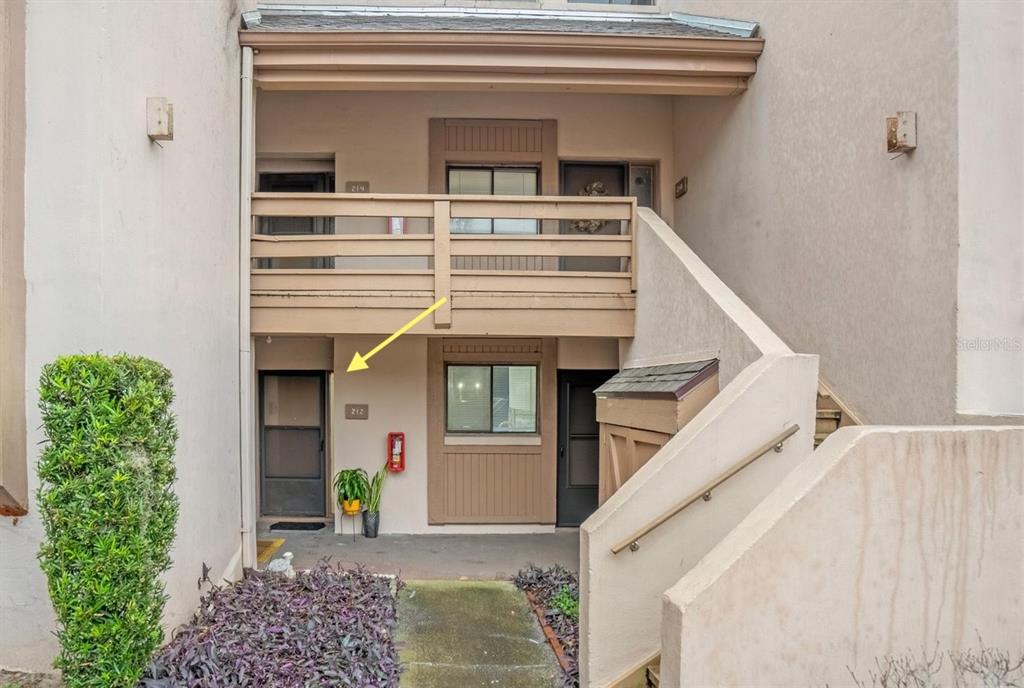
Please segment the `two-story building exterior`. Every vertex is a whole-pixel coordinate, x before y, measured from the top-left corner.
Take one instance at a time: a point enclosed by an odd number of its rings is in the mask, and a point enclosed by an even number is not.
[[[584,684],[621,686],[660,653],[671,685],[707,679],[685,657],[715,657],[692,638],[677,580],[730,558],[753,510],[777,500],[778,524],[793,516],[779,498],[809,467],[851,464],[871,439],[848,433],[813,450],[837,425],[944,426],[922,440],[905,426],[889,448],[872,448],[878,462],[921,456],[921,486],[946,499],[945,471],[926,469],[937,453],[997,466],[1005,498],[987,512],[1005,544],[1021,533],[1019,433],[975,427],[1020,425],[1024,414],[1024,258],[1021,5],[990,2],[755,3],[726,0],[671,0],[629,5],[567,2],[328,4],[42,2],[13,0],[0,9],[2,268],[0,612],[12,632],[0,640],[0,666],[43,669],[55,652],[45,580],[34,559],[42,530],[32,506],[40,434],[35,380],[43,363],[65,352],[122,350],[153,357],[172,369],[178,396],[180,521],[169,585],[168,626],[186,619],[197,601],[196,576],[205,567],[228,580],[256,563],[256,532],[269,519],[330,520],[343,529],[330,479],[342,468],[378,469],[391,456],[390,433],[401,433],[403,468],[386,483],[380,524],[384,533],[518,533],[580,527]],[[959,639],[973,623],[1001,642],[1024,615],[1019,599],[997,616],[990,601],[965,595],[968,611],[889,634],[885,642]],[[974,579],[949,584],[959,592],[1011,580],[1018,548]],[[173,137],[147,136],[147,108],[173,106]],[[673,510],[681,498],[718,493],[705,522]],[[887,151],[887,117],[911,128],[912,145]],[[964,539],[990,531],[965,515]],[[384,347],[378,345],[429,308],[431,312]],[[685,592],[723,604],[710,586]],[[820,521],[848,519],[839,501]],[[944,609],[937,593],[919,604]]]

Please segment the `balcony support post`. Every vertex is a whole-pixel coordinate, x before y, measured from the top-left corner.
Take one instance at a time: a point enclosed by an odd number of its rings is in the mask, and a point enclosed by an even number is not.
[[[433,259],[434,271],[434,296],[435,302],[443,297],[448,300],[434,312],[434,328],[450,328],[452,320],[451,287],[451,264],[450,229],[451,205],[450,201],[434,201],[433,231],[434,243]]]
[[[629,222],[629,230],[631,237],[631,256],[629,261],[630,281],[631,290],[634,294],[637,290],[638,270],[637,260],[638,256],[638,233],[639,229],[638,218],[638,211],[636,199],[633,198],[631,216]]]

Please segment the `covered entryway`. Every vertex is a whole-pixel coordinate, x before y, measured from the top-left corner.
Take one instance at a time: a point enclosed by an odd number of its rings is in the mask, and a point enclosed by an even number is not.
[[[406,432],[407,470],[389,478],[383,501],[383,532],[544,532],[586,518],[594,485],[586,449],[594,427],[567,433],[563,514],[559,515],[558,369],[609,368],[620,362],[617,346],[610,361],[562,360],[574,341],[625,339],[635,335],[637,203],[672,207],[673,96],[730,96],[745,90],[764,44],[751,23],[643,11],[585,12],[482,7],[388,8],[304,6],[286,9],[270,5],[243,14],[242,195],[248,211],[239,229],[244,237],[263,224],[323,228],[323,232],[256,234],[243,249],[241,268],[250,272],[247,330],[259,344],[288,338],[329,339],[344,360],[373,346],[441,297],[445,304],[381,354],[358,378],[332,365],[333,440],[338,440],[328,471],[321,454],[296,467],[272,455],[271,436],[285,431],[311,449],[324,427],[260,424],[251,444],[268,454],[242,466],[245,515],[284,511],[285,487],[305,484],[304,504],[287,514],[318,513],[330,505],[329,479],[332,470],[379,467],[381,445],[390,430]],[[584,186],[604,163],[616,179],[602,184],[608,196],[580,196],[577,182],[563,185],[560,164],[587,163]],[[337,193],[325,177],[303,192],[266,185],[298,181],[259,175],[334,173]],[[599,222],[599,232],[559,231],[572,221]],[[598,259],[612,270],[572,267],[574,259]],[[369,411],[359,419],[345,416],[348,404]],[[277,359],[269,370],[269,374],[289,367]],[[246,378],[243,409],[252,405]]]

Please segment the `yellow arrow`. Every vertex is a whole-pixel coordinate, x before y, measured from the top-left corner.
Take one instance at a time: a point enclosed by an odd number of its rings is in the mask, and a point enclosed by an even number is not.
[[[447,297],[442,297],[432,305],[416,316],[371,350],[364,356],[357,352],[353,356],[347,370],[349,372],[364,370],[369,368],[367,361],[403,334],[440,307],[447,301]]]

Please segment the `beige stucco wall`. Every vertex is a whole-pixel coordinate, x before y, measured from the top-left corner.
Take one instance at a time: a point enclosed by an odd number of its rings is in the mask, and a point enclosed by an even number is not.
[[[959,52],[959,244],[957,324],[957,411],[962,414],[997,416],[1016,415],[1015,423],[1024,424],[1024,203],[1021,192],[1024,187],[1024,55],[1021,44],[1024,33],[1024,3],[989,1],[958,2]]]
[[[409,336],[400,338],[373,357],[368,370],[347,374],[346,369],[355,351],[364,353],[379,343],[381,337],[367,336],[335,337],[334,399],[332,425],[334,455],[331,475],[342,469],[361,467],[372,475],[384,464],[387,432],[398,431],[406,433],[406,471],[389,475],[383,491],[381,506],[381,532],[413,533],[427,530],[427,509],[426,338]],[[368,420],[345,420],[344,404],[369,404]],[[352,518],[343,517],[336,509],[336,524],[344,523],[344,532],[352,532]]]
[[[575,369],[614,370],[619,370],[619,340],[614,338],[559,337],[557,348],[557,368],[569,370]]]
[[[426,193],[428,181],[428,119],[435,117],[558,119],[558,153],[563,159],[658,160],[662,165],[659,190],[664,216],[672,218],[672,101],[670,97],[557,94],[459,93],[343,93],[259,92],[257,102],[257,151],[261,154],[304,153],[335,153],[338,190],[344,190],[344,181],[369,181],[372,193]]]
[[[85,351],[126,352],[148,356],[167,364],[174,376],[180,437],[176,459],[181,512],[167,585],[170,596],[165,620],[169,626],[187,620],[198,598],[196,583],[206,563],[214,580],[237,572],[239,547],[238,180],[238,133],[239,71],[233,1],[189,4],[104,2],[29,2],[27,17],[27,130],[25,268],[28,289],[26,359],[29,460],[35,462],[41,438],[35,381],[43,364],[61,354]],[[29,514],[15,525],[11,519],[0,520],[0,615],[7,630],[0,638],[0,665],[46,669],[57,649],[44,577],[35,559],[42,530],[33,503]],[[146,96],[167,96],[175,108],[175,139],[157,147],[146,136]]]
[[[737,98],[677,98],[675,110],[675,174],[689,177],[689,192],[675,203],[675,227],[699,256],[794,349],[821,354],[821,371],[841,399],[870,423],[944,423],[953,421],[956,383],[957,159],[957,7],[952,2],[759,2],[755,0],[669,0],[664,8],[759,21],[766,46],[748,91]],[[885,118],[900,109],[918,112],[918,149],[897,159],[885,151]]]
[[[23,264],[25,128],[25,0],[11,0],[0,4],[0,324],[0,466],[0,513],[15,514],[24,512],[28,491],[26,452],[24,355],[25,286]]]
[[[742,685],[753,681],[763,686],[851,685],[850,669],[868,684],[877,659],[896,652],[917,658],[984,645],[1018,655],[1024,643],[1024,602],[1020,577],[1024,566],[1024,463],[1024,428],[892,428],[841,428],[804,462],[720,544],[667,593],[664,604],[662,672],[664,686]],[[948,676],[940,675],[939,684],[953,685]]]
[[[304,370],[325,370],[329,371],[334,369],[334,338],[324,337],[256,337],[255,342],[255,365],[257,370],[274,370],[281,371]]]

